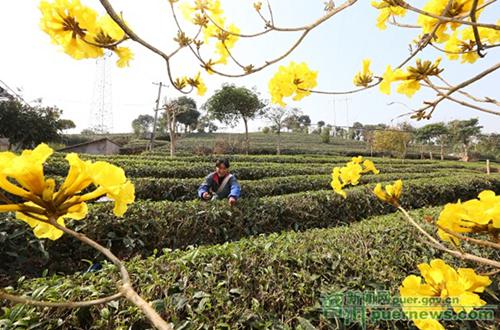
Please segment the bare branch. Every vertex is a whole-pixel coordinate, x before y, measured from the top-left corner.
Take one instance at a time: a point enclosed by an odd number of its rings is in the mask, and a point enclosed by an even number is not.
[[[477,53],[481,58],[485,56],[486,55],[482,53],[482,44],[478,30],[478,27],[474,25],[472,28],[473,30],[475,40],[477,47]],[[476,23],[476,12],[478,4],[478,0],[473,0],[472,9],[471,7],[470,16],[471,22]]]
[[[108,14],[131,39],[152,51],[168,61],[169,58],[167,54],[152,45],[141,38],[131,29],[126,25],[122,19],[116,12],[108,0],[99,0],[102,5]]]
[[[77,308],[86,307],[103,304],[116,300],[122,297],[123,293],[119,292],[109,296],[93,300],[88,301],[70,302],[58,302],[40,301],[31,299],[24,297],[9,294],[0,289],[0,300],[2,299],[10,301],[14,303],[44,307],[57,308]]]
[[[495,243],[490,241],[486,241],[473,238],[466,236],[461,235],[441,226],[438,224],[436,224],[437,227],[442,230],[448,234],[457,238],[461,240],[470,242],[479,245],[492,248],[499,249],[500,249],[500,244]]]
[[[403,0],[398,0],[400,6],[406,9],[423,15],[437,19],[441,22],[450,23],[455,23],[467,25],[487,28],[489,29],[500,30],[500,26],[495,24],[476,23],[455,18],[436,15],[412,6]]]
[[[450,92],[454,89],[452,88],[449,89],[448,93],[443,93],[440,89],[433,85],[429,78],[425,78],[425,82],[434,90],[440,95],[444,98],[464,106],[477,110],[495,115],[500,116],[500,112],[479,107],[473,104],[468,103],[464,101],[458,100],[450,96]]]
[[[120,293],[128,300],[139,308],[156,328],[162,330],[173,330],[173,327],[160,317],[160,315],[141,297],[137,293],[133,288],[131,282],[128,272],[125,267],[124,263],[120,260],[108,249],[93,240],[82,234],[74,231],[66,227],[59,225],[53,217],[48,221],[56,228],[74,237],[105,255],[118,269],[121,276],[122,282],[119,288]]]
[[[448,253],[456,257],[461,259],[468,260],[478,263],[488,265],[500,269],[500,262],[486,258],[480,257],[472,254],[466,253],[462,253],[458,251],[452,250],[448,248],[434,238],[415,221],[403,207],[399,206],[397,207],[403,214],[408,221],[421,233],[429,240],[426,243],[438,249]]]
[[[311,90],[303,89],[299,88],[299,90],[313,93],[317,94],[336,95],[352,94],[360,92],[374,87],[378,85],[382,82],[382,78],[380,77],[374,77],[378,79],[378,81],[372,84],[362,88],[352,90],[344,91],[327,91]]]
[[[473,77],[449,89],[448,92],[442,95],[434,101],[430,102],[425,102],[427,105],[415,111],[416,112],[422,112],[432,108],[431,114],[439,103],[455,92],[481,79],[487,75],[495,71],[500,68],[500,62],[485,70]]]

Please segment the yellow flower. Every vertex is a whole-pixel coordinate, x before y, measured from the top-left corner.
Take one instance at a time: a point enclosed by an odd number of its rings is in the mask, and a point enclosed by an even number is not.
[[[401,81],[401,82],[397,89],[397,92],[405,95],[411,97],[421,88],[420,81],[428,77],[437,75],[444,70],[438,67],[442,58],[438,57],[435,62],[416,60],[415,66],[408,66],[405,73],[402,69],[392,70],[391,66],[387,67],[386,71],[383,75],[383,79],[380,85],[380,90],[381,92],[389,95],[391,91],[391,83],[397,81]]]
[[[430,0],[423,6],[422,10],[438,16],[444,16],[450,18],[457,18],[464,15],[469,16],[474,0],[453,0],[448,11],[444,12],[449,1],[447,0]],[[449,36],[447,32],[449,26],[454,32],[461,24],[454,22],[440,22],[439,20],[426,15],[420,14],[417,22],[421,27],[422,25],[423,33],[431,33],[438,23],[440,25],[435,32],[436,36],[436,41],[440,43],[448,40]],[[479,0],[477,4],[480,8],[485,0]],[[476,17],[480,15],[481,11],[478,11]]]
[[[367,59],[363,60],[363,67],[362,71],[357,73],[354,77],[353,82],[355,86],[363,87],[367,87],[373,80],[373,74],[370,70],[370,65],[371,61],[370,59]]]
[[[206,93],[207,89],[206,85],[205,84],[201,78],[201,74],[199,71],[198,74],[193,78],[185,78],[185,82],[190,85],[197,89],[197,91],[198,95],[202,96]]]
[[[39,8],[42,14],[40,23],[41,29],[49,35],[53,43],[62,47],[64,52],[76,59],[95,58],[103,56],[103,49],[90,44],[84,41],[94,40],[97,21],[97,13],[92,9],[81,4],[79,0],[54,0],[53,2],[41,1]]]
[[[45,144],[41,144],[32,150],[25,150],[18,156],[9,152],[0,152],[0,189],[17,196],[26,202],[16,203],[6,199],[7,204],[0,205],[0,212],[6,212],[15,211],[18,219],[27,222],[33,229],[35,236],[41,238],[57,239],[64,233],[54,226],[54,222],[65,227],[64,219],[69,218],[79,220],[84,218],[87,213],[87,206],[85,202],[105,195],[114,200],[114,213],[118,216],[123,216],[128,206],[135,200],[133,184],[126,178],[123,170],[106,162],[97,162],[83,161],[75,154],[66,155],[70,168],[67,177],[57,190],[55,179],[45,179],[43,171],[43,164],[54,151]],[[78,195],[85,189],[92,185],[96,186],[95,190],[84,195]]]
[[[59,229],[48,223],[48,219],[46,216],[38,214],[39,215],[31,215],[27,212],[16,212],[16,218],[25,222],[32,228],[35,236],[40,239],[47,238],[53,240],[57,240],[63,235],[63,231]],[[69,219],[79,220],[83,219],[87,215],[88,209],[86,203],[80,203],[69,208],[66,214],[58,218],[56,222],[61,226],[65,227],[65,218],[71,218]],[[36,206],[36,204],[30,202],[25,204],[27,206]]]
[[[364,168],[363,172],[366,173],[371,171],[374,174],[379,174],[380,172],[375,166],[373,162],[370,160],[365,160],[363,163]]]
[[[387,27],[386,23],[390,17],[398,16],[402,17],[406,15],[406,9],[402,7],[395,5],[391,5],[391,1],[380,0],[380,2],[372,1],[371,5],[379,10],[379,15],[377,19],[377,23],[376,26],[381,30],[385,30]]]
[[[385,94],[390,95],[391,91],[391,85],[393,82],[405,79],[406,75],[404,73],[401,69],[392,70],[391,66],[389,65],[388,65],[384,74],[383,73],[382,81],[380,84],[380,91]]]
[[[128,47],[115,47],[114,52],[118,55],[119,59],[117,61],[117,66],[121,68],[128,66],[129,66],[129,62],[134,58],[134,55]]]
[[[9,153],[5,154],[4,159],[8,158],[11,160],[3,164],[2,173],[5,177],[9,177],[15,180],[23,188],[29,192],[36,195],[42,195],[45,187],[45,182],[43,170],[43,165],[46,160],[53,152],[53,150],[45,144],[41,144],[33,150],[26,150],[19,156]]]
[[[272,103],[279,104],[286,107],[286,103],[284,103],[283,98],[288,97],[292,97],[296,101],[300,100],[304,97],[310,95],[310,90],[317,85],[317,71],[310,70],[306,63],[302,63],[298,64],[294,62],[290,62],[289,66],[280,66],[277,72],[269,82],[269,91],[272,99]]]
[[[357,157],[352,157],[351,162],[355,164],[359,164],[363,161],[363,157],[361,156],[355,156]]]
[[[493,191],[485,190],[478,195],[479,199],[474,199],[464,202],[450,203],[446,204],[437,221],[439,237],[444,241],[452,242],[457,245],[460,244],[460,240],[442,229],[461,234],[462,233],[495,231],[500,228],[500,196],[497,196]]]
[[[345,185],[340,182],[340,168],[338,167],[333,168],[331,185],[334,191],[338,194],[345,198],[348,196],[346,194],[344,190],[343,192],[343,188]]]
[[[396,205],[398,204],[398,201],[401,195],[403,183],[402,180],[396,180],[393,185],[387,185],[386,184],[385,189],[386,190],[382,189],[382,186],[379,182],[374,189],[374,192],[377,197],[381,200],[385,202],[387,202],[391,204]]]
[[[464,311],[468,313],[475,307],[479,307],[487,304],[476,293],[483,292],[485,288],[491,284],[491,280],[486,276],[477,275],[473,269],[467,268],[459,268],[456,270],[440,259],[434,259],[429,264],[423,263],[418,266],[422,277],[411,275],[404,279],[399,289],[400,294],[403,299],[402,307],[406,315],[413,319],[416,326],[420,329],[441,329],[440,325],[436,320],[443,311],[447,309],[448,302],[456,313]],[[418,312],[426,311],[426,317],[422,318],[417,316],[424,316]]]
[[[350,162],[346,163],[345,167],[334,167],[332,171],[332,178],[331,185],[334,191],[342,196],[346,199],[346,194],[343,188],[347,185],[356,185],[358,184],[362,174],[372,171],[374,174],[378,174],[379,172],[375,167],[372,161],[368,160],[363,160],[363,156],[358,156],[352,158]]]
[[[216,52],[220,57],[215,63],[227,64],[227,59],[230,57],[229,52],[235,45],[239,38],[238,36],[224,32],[220,31],[217,35],[219,40],[216,44]],[[231,24],[226,30],[232,33],[239,34],[241,30],[233,24]]]
[[[419,82],[416,80],[405,80],[398,86],[396,90],[398,93],[406,95],[407,97],[411,97],[419,90],[421,86]]]

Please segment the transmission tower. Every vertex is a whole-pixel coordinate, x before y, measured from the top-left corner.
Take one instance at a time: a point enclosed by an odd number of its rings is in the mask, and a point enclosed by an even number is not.
[[[96,65],[95,80],[91,105],[89,113],[89,126],[95,133],[102,134],[108,133],[112,130],[113,126],[112,99],[112,88],[111,71],[112,67],[109,59],[113,53],[107,50],[104,56],[96,60]]]

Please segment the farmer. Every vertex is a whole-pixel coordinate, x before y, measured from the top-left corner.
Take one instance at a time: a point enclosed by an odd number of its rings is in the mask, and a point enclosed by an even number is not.
[[[229,169],[230,165],[228,159],[218,159],[216,162],[216,170],[207,176],[198,190],[198,196],[205,201],[228,198],[228,203],[232,206],[236,204],[237,200],[240,196],[240,186],[235,176],[229,173]]]

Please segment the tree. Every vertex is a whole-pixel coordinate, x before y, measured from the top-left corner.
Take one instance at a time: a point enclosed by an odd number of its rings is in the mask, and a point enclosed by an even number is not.
[[[206,132],[211,133],[215,132],[219,129],[218,128],[213,122],[210,118],[210,117],[206,115],[199,118],[201,119],[198,120],[196,129],[199,133],[203,133]]]
[[[246,152],[248,155],[249,149],[248,121],[263,113],[265,105],[259,98],[259,96],[253,91],[245,87],[237,87],[234,85],[224,84],[221,89],[217,90],[213,96],[209,98],[204,107],[211,116],[221,122],[234,127],[240,119],[244,121],[245,131]]]
[[[348,133],[349,139],[356,140],[361,140],[362,136],[363,128],[363,124],[359,122],[354,122],[352,128],[349,128]]]
[[[368,145],[370,149],[370,155],[373,156],[373,151],[374,143],[375,139],[374,138],[376,130],[383,130],[387,128],[387,125],[380,123],[379,124],[373,125],[364,125],[362,132],[362,138]]]
[[[492,134],[481,136],[477,145],[476,144],[476,149],[481,155],[483,157],[495,160],[496,161],[500,160],[500,134],[492,133]]]
[[[163,121],[166,125],[170,138],[170,155],[171,157],[175,156],[176,150],[176,146],[178,138],[177,125],[178,127],[178,116],[182,114],[191,110],[192,102],[185,97],[181,97],[173,100],[166,100],[162,108],[164,112],[162,118],[163,116]]]
[[[330,143],[330,141],[331,129],[329,127],[325,127],[321,129],[321,131],[320,135],[322,143],[326,143],[326,144]]]
[[[198,120],[201,114],[197,109],[197,105],[194,99],[186,96],[182,96],[177,99],[177,104],[185,110],[180,112],[177,117],[177,122],[184,125],[184,132],[187,133],[188,129],[193,130],[197,127]]]
[[[80,133],[81,135],[90,136],[95,135],[98,133],[96,132],[91,128],[87,128],[83,129]]]
[[[482,126],[478,125],[478,118],[473,118],[468,120],[455,120],[448,123],[448,129],[452,143],[453,143],[461,149],[462,161],[469,161],[469,148],[473,137],[475,137],[481,133]]]
[[[277,154],[280,155],[281,153],[281,132],[283,128],[286,124],[286,121],[290,118],[297,118],[298,114],[298,109],[293,108],[270,107],[263,116],[271,123],[274,132],[276,132],[277,136]]]
[[[298,120],[300,112],[297,112],[297,114],[293,114],[286,117],[283,121],[283,127],[284,127],[289,131],[295,131],[299,129],[300,128],[300,124]]]
[[[444,145],[448,133],[448,129],[444,123],[435,123],[433,124],[429,124],[422,127],[416,130],[416,139],[421,143],[429,144],[433,144],[438,143],[440,146],[440,154],[441,160],[444,160]],[[432,159],[432,151],[430,154]]]
[[[311,120],[309,116],[307,115],[300,115],[297,119],[298,122],[300,126],[300,130],[303,132],[308,133],[308,128],[309,128],[311,124]]]
[[[0,101],[0,135],[9,139],[10,144],[9,149],[14,145],[20,148],[31,148],[42,142],[57,142],[62,140],[62,131],[66,129],[74,128],[75,124],[71,120],[61,119],[63,111],[56,107],[43,107],[39,105],[34,107],[22,103],[16,100]]]
[[[384,152],[388,151],[394,154],[403,159],[405,158],[407,151],[408,145],[412,138],[411,134],[407,132],[400,130],[397,128],[392,128],[387,130],[381,131],[375,131],[374,136],[374,150]]]
[[[318,121],[317,123],[317,127],[321,129],[321,128],[325,126],[325,122],[321,120],[322,121]]]
[[[137,137],[144,137],[149,133],[152,131],[154,120],[153,116],[149,115],[142,115],[142,114],[132,121],[132,126],[134,133]]]

